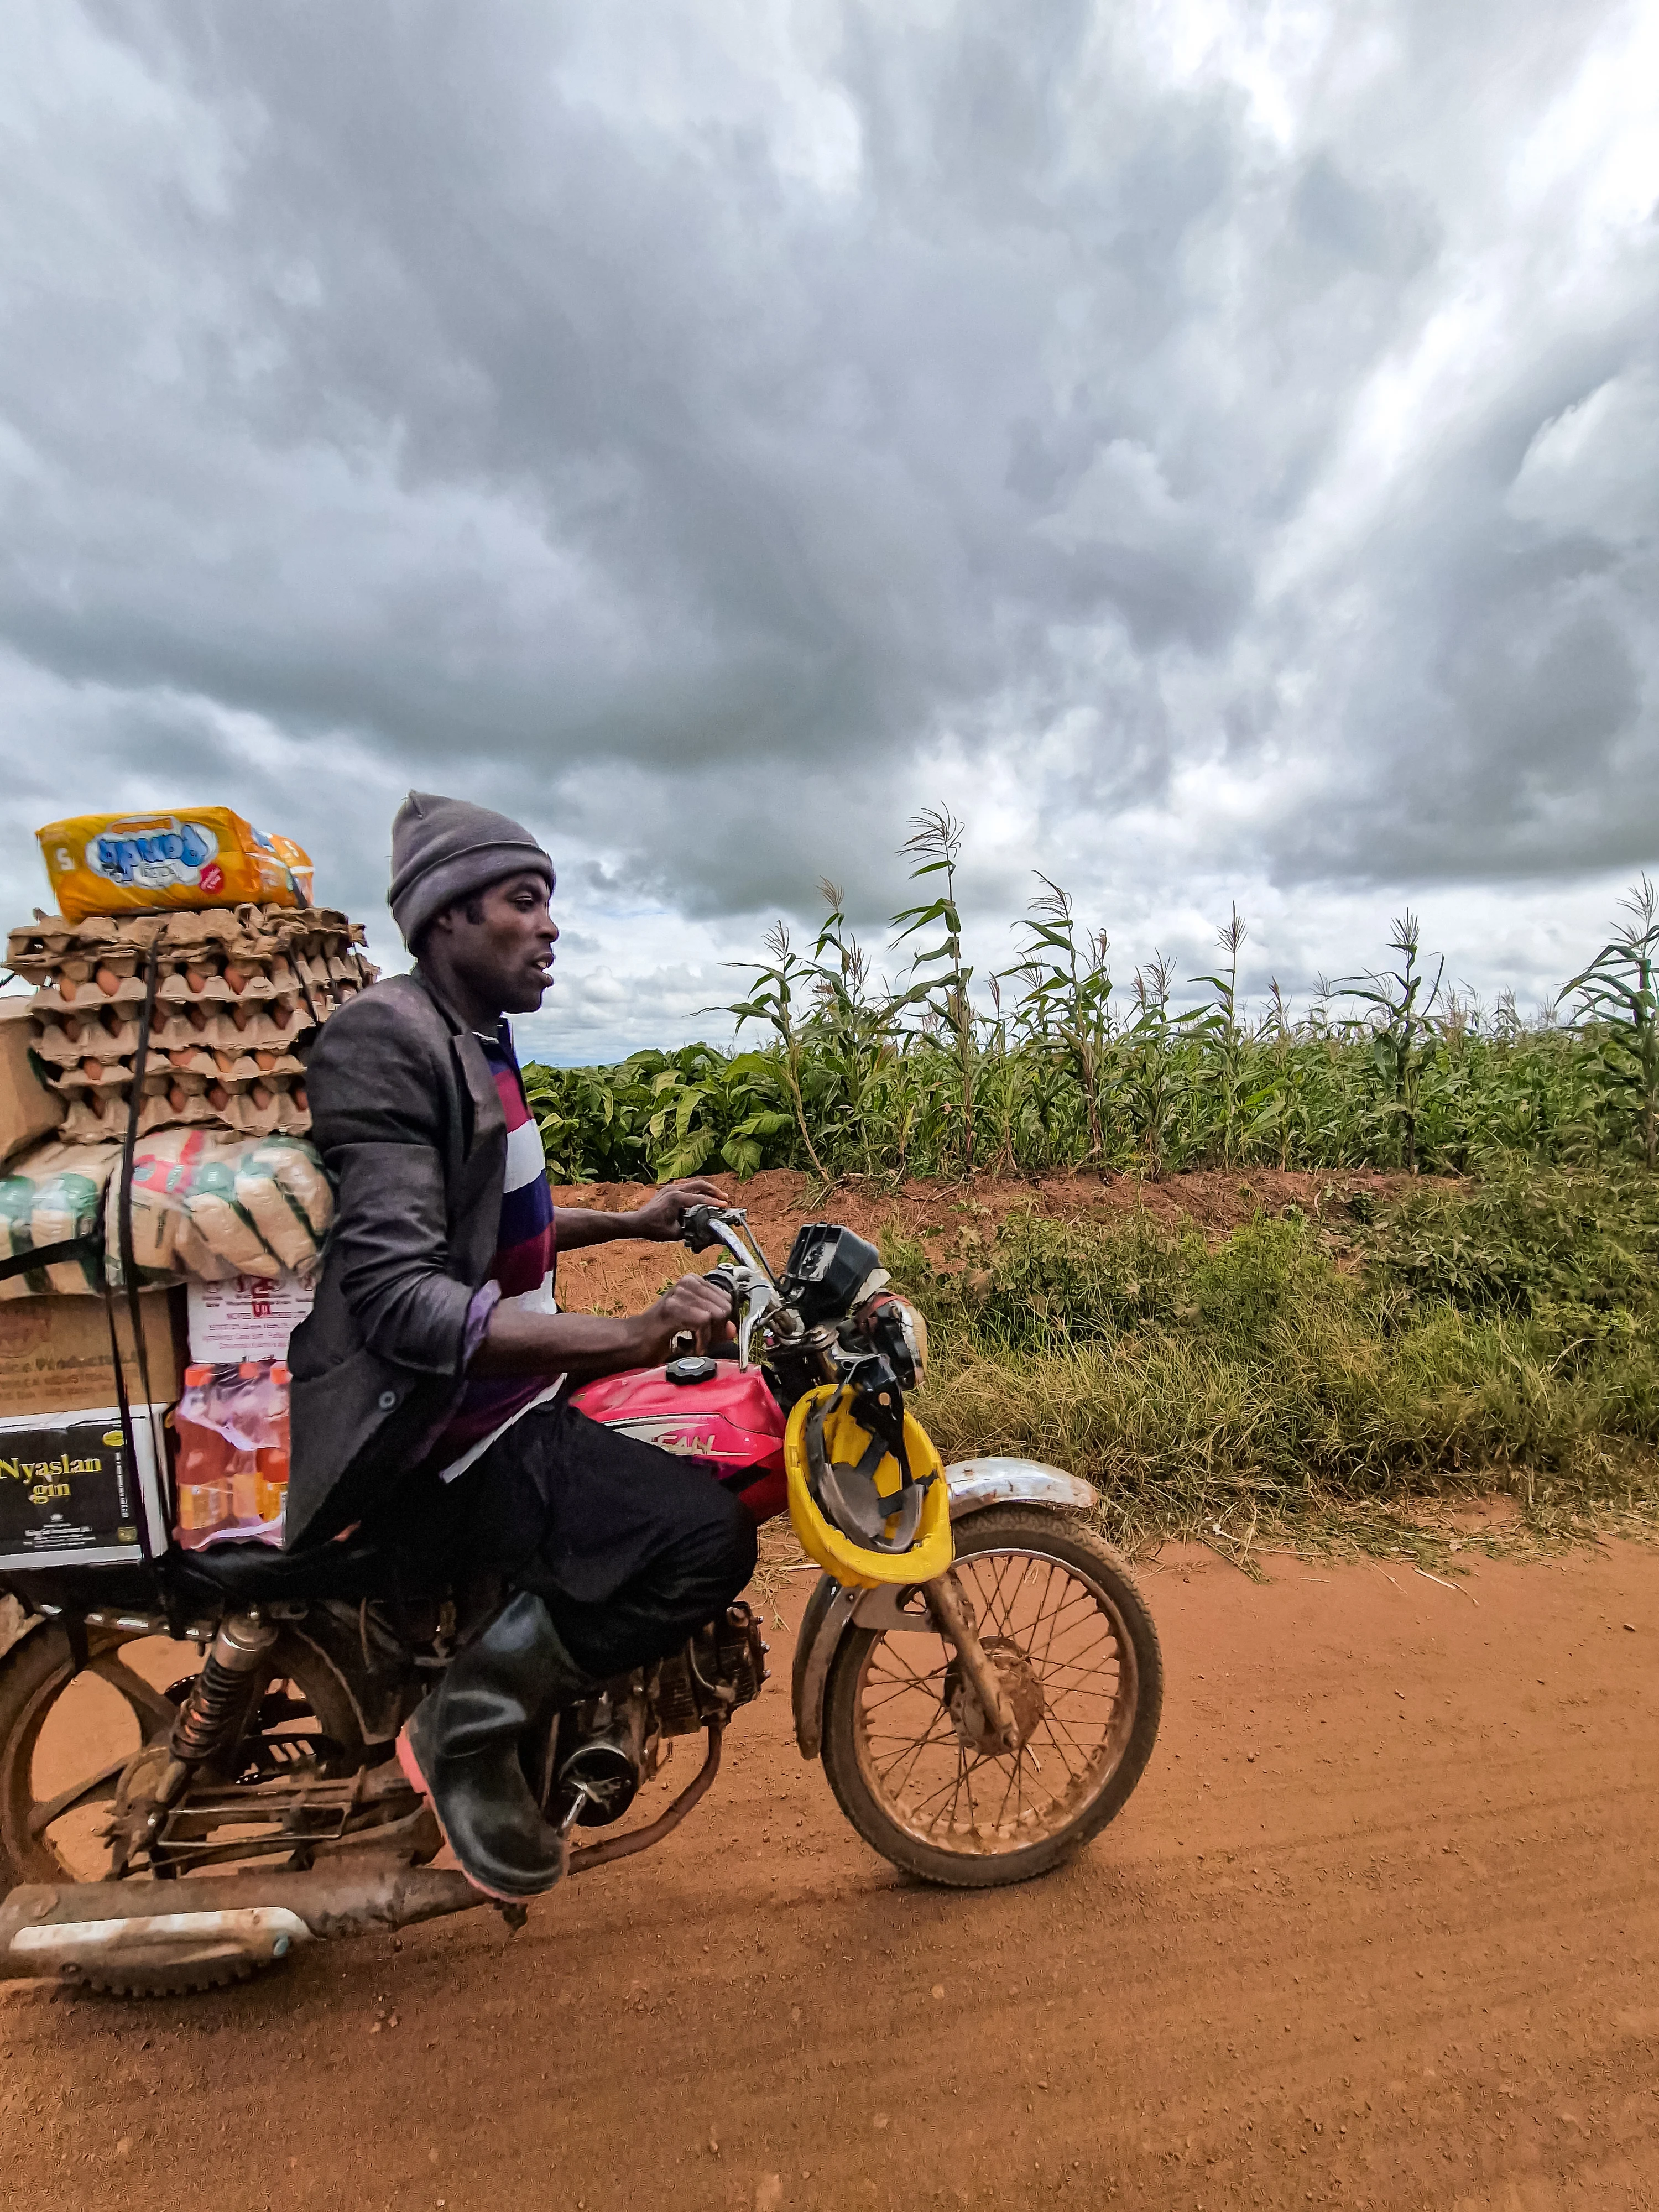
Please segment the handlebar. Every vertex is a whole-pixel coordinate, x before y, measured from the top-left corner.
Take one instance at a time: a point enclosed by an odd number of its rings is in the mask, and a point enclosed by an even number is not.
[[[719,1240],[712,1226],[713,1220],[724,1211],[705,1203],[688,1206],[681,1217],[682,1240],[695,1253],[709,1249]]]
[[[759,1272],[776,1288],[776,1279],[758,1245],[752,1242],[752,1232],[749,1232],[746,1209],[718,1207],[705,1203],[688,1207],[682,1218],[682,1238],[690,1250],[700,1253],[718,1244],[726,1250],[741,1267]],[[750,1243],[737,1233],[740,1230],[751,1238]]]

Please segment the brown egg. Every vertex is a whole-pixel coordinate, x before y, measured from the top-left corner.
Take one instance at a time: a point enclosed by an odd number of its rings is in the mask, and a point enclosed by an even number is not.
[[[250,1018],[249,1010],[246,1006],[238,1004],[230,1008],[230,1014],[234,1025],[239,1031],[246,1028]]]
[[[76,986],[71,979],[65,975],[59,978],[58,984],[58,992],[61,998],[67,1002],[72,1002],[76,995]]]
[[[210,1086],[206,1095],[210,1102],[216,1111],[223,1111],[228,1102],[229,1094],[222,1085],[216,1084]]]
[[[268,1072],[274,1067],[277,1054],[268,1051],[260,1051],[254,1054],[256,1063],[262,1071]]]
[[[272,1102],[273,1093],[265,1085],[257,1083],[252,1086],[251,1096],[255,1105],[262,1111],[268,1108]]]
[[[64,1024],[64,1033],[71,1042],[78,1042],[81,1035],[81,1024],[75,1017],[66,1017]]]
[[[104,1071],[102,1064],[95,1059],[87,1058],[81,1062],[82,1071],[90,1081],[96,1083],[102,1080]]]
[[[200,994],[204,988],[205,977],[199,970],[191,969],[186,971],[186,982],[188,989],[194,994]]]
[[[206,1008],[198,1006],[192,1006],[186,1009],[187,1018],[192,1028],[199,1031],[205,1029],[209,1018]]]
[[[97,969],[95,980],[100,989],[106,997],[112,997],[119,988],[120,979],[112,969],[106,966]]]
[[[174,1112],[181,1114],[185,1111],[186,1104],[186,1095],[182,1087],[175,1084],[168,1090],[167,1096],[169,1103]]]
[[[303,1112],[308,1112],[308,1105],[306,1089],[303,1084],[296,1084],[294,1087],[291,1095],[295,1103]]]
[[[227,964],[223,971],[225,981],[234,993],[240,994],[247,979],[246,971],[235,964]]]
[[[167,1060],[175,1069],[181,1071],[187,1070],[195,1054],[188,1049],[181,1048],[170,1051],[167,1055]]]

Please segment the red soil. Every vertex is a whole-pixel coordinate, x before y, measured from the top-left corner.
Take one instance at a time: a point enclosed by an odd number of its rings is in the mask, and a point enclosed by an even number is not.
[[[1546,1565],[1479,1559],[1458,1593],[1392,1564],[1320,1568],[1283,1559],[1261,1588],[1208,1556],[1170,1556],[1145,1577],[1169,1662],[1163,1740],[1128,1808],[1071,1869],[1019,1890],[970,1896],[911,1886],[859,1843],[790,1735],[787,1633],[775,1633],[774,1684],[732,1728],[727,1767],[708,1802],[656,1852],[574,1881],[511,1940],[489,1914],[307,1953],[233,1992],[137,2006],[16,1984],[0,1988],[0,2124],[8,2212],[210,2204],[293,2212],[391,2205],[401,2212],[846,2212],[846,2207],[1278,2207],[1312,2203],[1541,2212],[1559,2205],[1652,2206],[1659,2191],[1653,1778],[1659,1767],[1659,1554],[1617,1546]]]

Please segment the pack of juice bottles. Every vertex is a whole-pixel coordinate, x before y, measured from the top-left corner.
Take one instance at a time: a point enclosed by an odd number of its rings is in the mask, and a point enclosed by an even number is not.
[[[179,1541],[189,1549],[234,1539],[280,1543],[289,1468],[289,1370],[282,1362],[266,1359],[219,1365],[194,1364],[185,1370],[184,1394],[172,1418],[177,1436],[178,1532]]]

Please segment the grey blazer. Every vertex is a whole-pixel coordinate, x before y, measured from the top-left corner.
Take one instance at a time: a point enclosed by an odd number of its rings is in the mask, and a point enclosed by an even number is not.
[[[307,1074],[315,1142],[336,1184],[338,1205],[313,1310],[291,1339],[291,1465],[284,1547],[323,1540],[386,1503],[440,1431],[461,1396],[468,1308],[495,1260],[506,1158],[506,1123],[490,1068],[477,1038],[444,1005],[420,971],[376,983],[335,1014],[320,1033]]]

